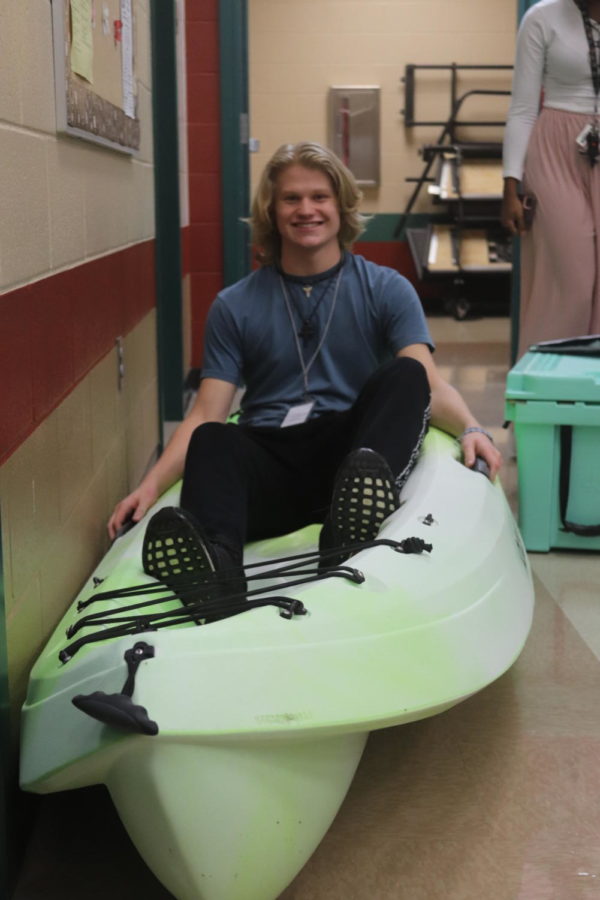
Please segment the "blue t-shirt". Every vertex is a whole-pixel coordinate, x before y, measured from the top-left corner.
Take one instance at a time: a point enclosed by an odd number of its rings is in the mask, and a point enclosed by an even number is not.
[[[303,301],[308,315],[314,304],[305,299],[299,286],[286,282],[286,291],[291,302],[287,306],[280,274],[274,267],[265,266],[220,292],[211,307],[207,319],[202,377],[213,377],[245,388],[240,422],[260,426],[279,426],[290,407],[306,401],[302,367],[298,354],[298,343],[306,366],[315,352],[329,319],[330,323],[325,340],[308,373],[309,396],[314,402],[311,418],[329,411],[340,411],[350,407],[369,376],[384,362],[408,345],[419,343],[433,345],[419,298],[411,284],[395,270],[377,265],[357,255],[346,253],[341,271],[335,306],[331,315],[337,276],[330,279],[327,291],[311,319],[317,333],[306,341],[295,339],[301,324],[297,311]],[[322,287],[317,283],[313,289],[317,299]],[[295,322],[293,329],[290,319],[290,308]]]

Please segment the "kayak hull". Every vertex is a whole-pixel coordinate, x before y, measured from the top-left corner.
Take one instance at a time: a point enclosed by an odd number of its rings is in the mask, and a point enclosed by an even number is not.
[[[180,900],[204,898],[227,900],[263,900],[277,897],[312,854],[329,827],[349,787],[362,754],[367,734],[355,733],[314,740],[268,741],[208,744],[191,741],[142,742],[139,753],[127,753],[108,776],[108,788],[120,816],[132,840],[159,880]]]
[[[292,587],[282,578],[281,593],[301,600],[308,614],[285,619],[269,606],[202,627],[191,625],[86,644],[64,665],[57,656],[67,643],[64,630],[81,616],[74,603],[33,669],[23,716],[21,779],[24,788],[42,793],[100,783],[106,784],[129,834],[154,873],[179,900],[266,900],[277,897],[313,852],[343,801],[370,731],[435,715],[487,686],[509,668],[521,652],[531,625],[533,601],[531,574],[521,539],[501,488],[459,463],[456,442],[433,429],[402,495],[402,507],[384,523],[380,536],[399,541],[414,535],[432,544],[432,551],[407,556],[384,546],[361,551],[349,562],[366,576],[361,585],[337,577]],[[152,645],[154,655],[139,665],[133,698],[159,726],[157,736],[124,733],[84,714],[70,702],[76,694],[120,692],[127,673],[123,655],[140,638]],[[150,582],[140,568],[144,522],[113,545],[94,576],[103,579],[102,588]],[[247,547],[246,562],[257,562],[313,548],[319,529],[315,527]],[[77,599],[93,597],[92,578]],[[175,488],[160,503],[177,503]]]

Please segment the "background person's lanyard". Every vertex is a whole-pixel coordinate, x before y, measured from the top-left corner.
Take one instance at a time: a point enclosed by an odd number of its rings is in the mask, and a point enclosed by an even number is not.
[[[305,362],[294,319],[290,300],[283,277],[279,276],[282,291],[293,333],[298,357],[303,377],[304,395],[304,403],[296,407],[292,407],[282,424],[296,424],[307,419],[314,404],[310,396],[308,379],[309,373],[323,346],[331,324],[335,308],[343,271],[343,266],[337,276],[330,311],[317,347],[309,360]],[[297,416],[293,416],[293,410],[297,410]],[[293,419],[288,422],[288,418]]]

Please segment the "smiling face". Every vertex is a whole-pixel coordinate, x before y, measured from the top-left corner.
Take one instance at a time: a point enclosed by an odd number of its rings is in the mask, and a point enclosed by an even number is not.
[[[292,274],[306,274],[323,271],[335,265],[342,256],[338,236],[340,228],[340,217],[337,199],[329,176],[320,170],[293,164],[282,170],[278,175],[275,187],[274,214],[276,226],[281,238],[281,264],[284,270]]]

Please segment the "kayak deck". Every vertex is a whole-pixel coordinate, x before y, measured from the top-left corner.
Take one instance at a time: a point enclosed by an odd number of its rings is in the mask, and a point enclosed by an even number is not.
[[[424,452],[404,491],[402,507],[386,521],[379,536],[397,541],[416,536],[431,544],[432,551],[406,556],[385,545],[360,551],[347,563],[365,576],[361,584],[337,577],[281,589],[281,594],[301,602],[307,614],[284,618],[270,605],[200,627],[193,623],[144,634],[144,639],[154,647],[154,657],[141,664],[135,687],[135,702],[145,707],[163,735],[186,735],[204,739],[276,738],[301,733],[308,735],[370,730],[428,716],[476,692],[502,674],[519,655],[531,625],[533,598],[530,571],[515,524],[500,486],[467,469],[456,458],[455,441],[434,430],[427,438]],[[65,694],[120,690],[126,675],[124,655],[135,639],[127,636],[85,645],[64,665],[58,655],[67,644],[64,632],[82,615],[73,604],[33,670],[24,715],[26,734],[31,721],[45,722],[50,735],[54,719],[68,717],[70,730],[82,724],[82,714],[65,701]],[[151,581],[141,571],[140,548],[144,522],[116,543],[94,575],[102,580],[101,589]],[[249,545],[244,559],[249,564],[314,549],[319,526],[313,526],[290,535]],[[88,753],[105,736],[98,724],[98,734],[89,736]],[[53,763],[65,765],[68,751],[62,747]],[[78,598],[88,598],[94,590],[92,579]],[[174,490],[161,503],[173,503]],[[110,601],[116,611],[120,601]]]

